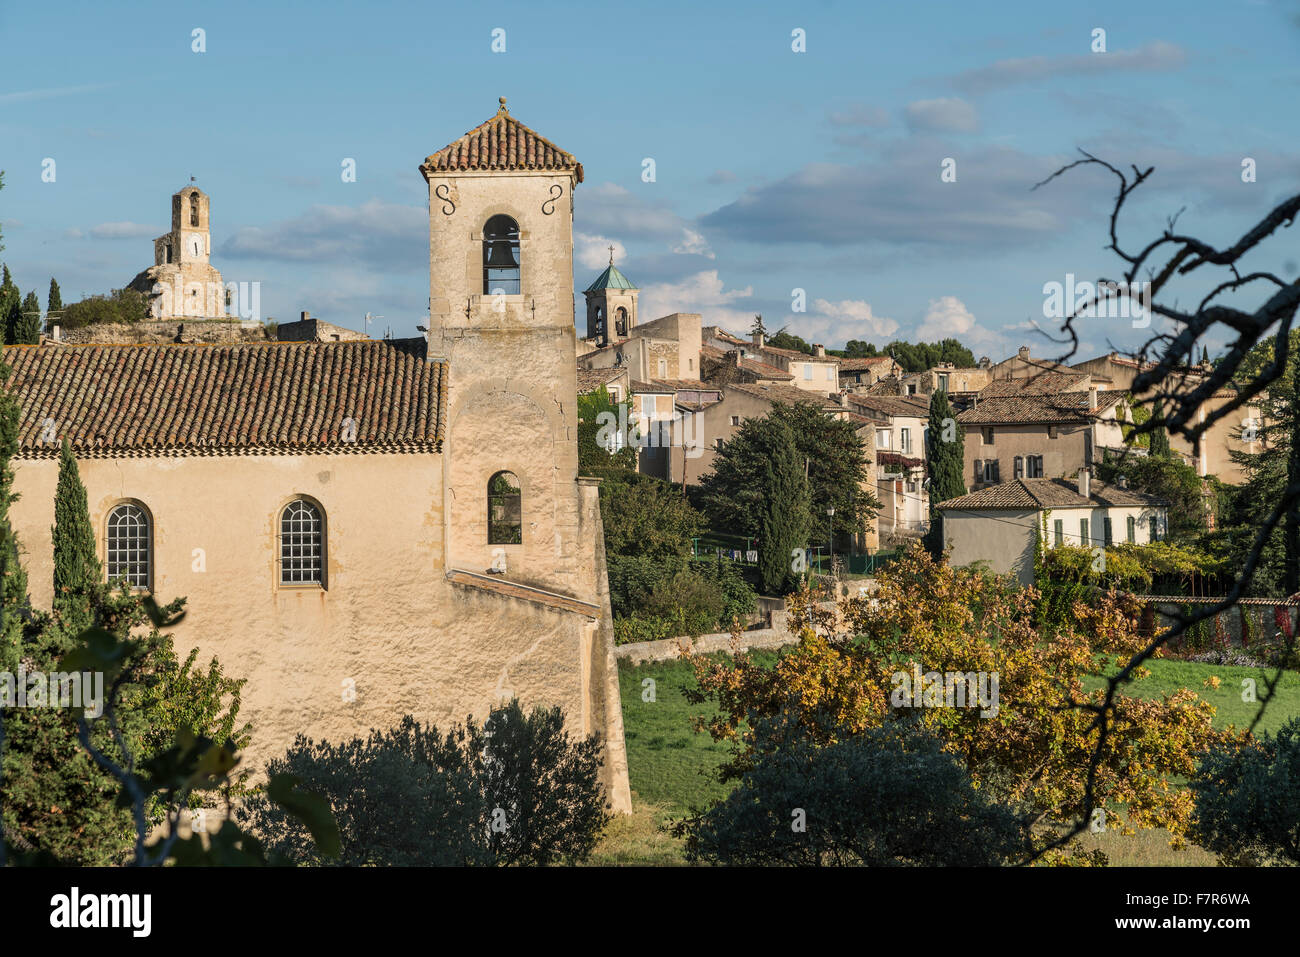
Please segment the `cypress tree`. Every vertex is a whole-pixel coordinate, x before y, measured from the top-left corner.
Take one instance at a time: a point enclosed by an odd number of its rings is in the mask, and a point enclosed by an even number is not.
[[[66,437],[61,448],[55,500],[55,524],[52,529],[54,566],[53,578],[55,611],[61,614],[70,631],[76,632],[91,625],[91,611],[101,580],[101,566],[96,553],[95,538],[89,515],[86,490],[80,479],[78,465]]]
[[[1283,538],[1284,552],[1284,587],[1287,597],[1300,592],[1300,500],[1293,499],[1284,516]],[[1300,482],[1300,361],[1295,361],[1293,365],[1290,445],[1287,474],[1287,486]]]
[[[967,494],[964,482],[964,429],[956,420],[945,391],[940,389],[931,395],[926,441],[930,526],[924,545],[936,558],[942,553],[944,544],[941,517],[937,508],[940,503]]]
[[[52,277],[47,298],[47,315],[55,314],[61,311],[63,307],[60,290],[57,281]]]
[[[1163,423],[1164,415],[1162,402],[1158,401],[1154,405],[1152,417],[1161,423],[1150,433],[1150,442],[1149,455],[1156,458],[1168,458],[1171,454],[1168,432]]]
[[[11,462],[19,448],[19,407],[16,399],[4,385],[10,374],[9,368],[0,362],[0,671],[16,671],[23,622],[28,613],[27,577],[19,557],[19,546],[9,518],[9,508],[17,496],[13,491],[14,474]]]
[[[0,282],[0,322],[3,326],[3,339],[6,344],[13,342],[12,336],[13,324],[18,317],[21,309],[21,292],[13,281],[9,268],[6,264],[3,268],[3,278]]]
[[[15,344],[40,344],[41,313],[39,301],[35,291],[31,291],[23,301],[18,318],[15,324]]]
[[[768,594],[781,594],[793,583],[792,552],[807,545],[810,494],[804,472],[804,464],[798,452],[794,434],[786,423],[771,417],[765,427],[755,435],[764,447],[759,530],[759,568],[762,590]]]

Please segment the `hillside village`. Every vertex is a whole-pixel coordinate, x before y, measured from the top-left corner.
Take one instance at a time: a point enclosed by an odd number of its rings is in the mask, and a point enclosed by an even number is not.
[[[1194,814],[1185,790],[1223,787],[1213,748],[1248,747],[1233,683],[1276,668],[1286,693],[1265,730],[1296,724],[1299,535],[1269,543],[1250,589],[1232,592],[1270,494],[1291,473],[1276,463],[1296,424],[1296,390],[1244,390],[1241,378],[1219,379],[1208,352],[1168,373],[1159,394],[1141,384],[1152,365],[1115,351],[1091,358],[1015,354],[977,359],[961,342],[811,344],[755,315],[751,329],[724,328],[691,311],[643,318],[632,266],[613,262],[575,291],[573,209],[583,164],[511,115],[503,96],[495,114],[418,164],[428,193],[429,315],[415,337],[391,339],[301,310],[297,321],[260,322],[210,260],[212,198],[192,183],[171,195],[172,229],[153,240],[153,263],[109,296],[21,303],[7,267],[0,305],[5,325],[0,421],[0,672],[85,659],[113,675],[121,660],[174,678],[150,719],[162,730],[131,738],[136,747],[174,742],[193,780],[238,751],[259,783],[220,807],[232,761],[189,803],[150,805],[148,850],[141,785],[110,762],[89,763],[84,714],[3,704],[24,787],[4,813],[17,850],[81,864],[200,862],[398,864],[704,863],[1103,863],[1133,846],[1074,825],[1112,811],[1178,849],[1194,834],[1198,863],[1276,860],[1286,851],[1242,849]],[[785,788],[814,790],[823,820],[844,808],[864,833],[906,837],[901,848],[789,839]],[[948,817],[959,837],[930,843],[860,796],[879,792],[922,808],[952,793],[972,803]],[[342,837],[284,819],[293,779],[316,788]],[[1062,694],[1117,713],[1122,744],[1100,742],[1061,705]],[[1158,686],[1147,699],[1104,696],[1127,660],[1151,660]],[[1165,428],[1161,409],[1192,397],[1196,423],[1231,407],[1194,445]],[[208,813],[227,826],[267,841],[231,851],[204,831]],[[77,795],[87,775],[129,796],[111,812]],[[906,719],[913,708],[963,709],[937,731]],[[395,814],[421,813],[418,841],[396,837]],[[789,778],[798,763],[829,761],[826,781]],[[777,809],[757,824],[743,808],[754,793]],[[1097,747],[1098,798],[1078,774]],[[1176,638],[1155,657],[1149,642],[1166,627]],[[372,760],[393,793],[370,786]],[[987,795],[1011,779],[1015,795]]]

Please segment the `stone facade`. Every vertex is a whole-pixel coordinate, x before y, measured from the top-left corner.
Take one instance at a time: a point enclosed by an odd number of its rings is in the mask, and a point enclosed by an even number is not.
[[[576,163],[540,170],[462,160],[443,162],[461,139],[422,165],[430,191],[431,313],[427,340],[411,342],[339,341],[222,345],[9,347],[5,352],[24,417],[12,520],[23,548],[34,604],[47,608],[52,599],[51,537],[58,448],[42,439],[42,421],[52,420],[77,454],[103,559],[109,512],[127,502],[148,515],[149,588],[162,600],[185,595],[189,614],[174,631],[180,652],[198,648],[201,663],[216,656],[229,676],[247,678],[241,715],[254,726],[247,762],[254,770],[285,751],[298,733],[333,741],[393,726],[407,713],[442,727],[516,696],[525,705],[561,706],[572,734],[600,733],[604,746],[603,784],[615,811],[631,809],[596,481],[577,477],[572,261],[572,189],[582,176]],[[320,516],[323,570],[318,582],[286,584],[281,565],[284,509],[296,500],[313,504]],[[521,291],[501,301],[483,293],[483,225],[495,213],[518,222],[522,264]],[[493,545],[489,536],[490,482],[502,472],[513,473],[519,489],[519,541]]]
[[[155,264],[137,275],[127,286],[150,296],[150,314],[156,319],[218,319],[226,317],[229,300],[220,273],[209,261],[211,250],[209,213],[210,205],[209,197],[195,186],[183,188],[172,196],[171,230],[154,241]]]

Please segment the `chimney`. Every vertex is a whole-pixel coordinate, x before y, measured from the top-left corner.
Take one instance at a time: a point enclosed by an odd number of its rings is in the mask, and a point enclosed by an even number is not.
[[[826,351],[824,345],[820,344],[814,344],[814,349],[815,357],[820,358],[826,358]]]
[[[761,332],[756,331],[752,333],[752,340],[753,344],[756,349],[762,349],[765,342],[765,335]]]
[[[1030,347],[1026,346],[1021,346],[1018,351],[1018,357],[1023,360],[1029,360],[1030,356]]]
[[[300,321],[306,322],[311,318],[309,311],[303,310],[300,314]]]
[[[1080,495],[1086,499],[1091,500],[1090,470],[1087,466],[1079,468],[1077,482],[1077,489]]]
[[[1089,412],[1096,412],[1098,408],[1098,387],[1095,385],[1090,385],[1088,389]]]
[[[1126,475],[1119,475],[1117,478],[1117,484],[1120,489],[1128,489],[1128,481]]]
[[[52,327],[52,337],[53,341],[57,342],[61,341],[61,329],[59,324],[54,324]]]

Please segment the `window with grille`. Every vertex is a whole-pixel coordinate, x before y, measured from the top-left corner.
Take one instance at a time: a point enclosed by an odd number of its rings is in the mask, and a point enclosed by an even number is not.
[[[317,505],[305,499],[298,499],[288,504],[282,512],[280,523],[280,584],[324,584],[325,539],[323,514]]]
[[[520,486],[517,478],[512,472],[504,471],[493,474],[488,484],[488,544],[522,544],[522,502]]]
[[[521,267],[520,252],[520,233],[518,225],[511,217],[499,214],[491,217],[485,225],[483,244],[483,294],[488,295],[500,293],[507,295],[517,295],[521,293],[520,282]],[[604,321],[602,317],[600,333],[604,335]]]
[[[150,523],[148,515],[140,506],[130,503],[124,503],[115,507],[109,514],[107,525],[107,577],[110,582],[125,581],[130,587],[147,588],[151,586],[151,542]]]

